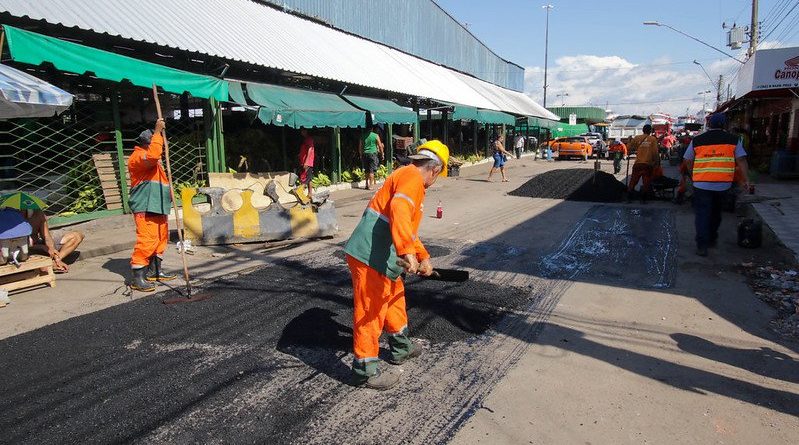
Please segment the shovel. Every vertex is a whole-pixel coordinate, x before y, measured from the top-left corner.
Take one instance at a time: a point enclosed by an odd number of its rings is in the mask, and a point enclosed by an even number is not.
[[[469,280],[469,272],[464,270],[454,269],[449,269],[435,268],[430,276],[426,276],[418,275],[420,278],[439,281],[454,282],[464,282]],[[409,266],[408,262],[400,258],[395,262],[399,266],[405,268]]]

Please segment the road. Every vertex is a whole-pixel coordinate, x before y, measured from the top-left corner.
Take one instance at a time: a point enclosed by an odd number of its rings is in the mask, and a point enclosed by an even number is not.
[[[511,183],[487,183],[483,166],[464,169],[462,178],[443,180],[428,192],[425,212],[432,215],[441,200],[445,218],[423,220],[422,237],[430,245],[435,264],[470,269],[473,281],[461,285],[415,280],[407,282],[411,334],[425,344],[425,355],[403,366],[403,384],[384,394],[345,385],[350,360],[351,292],[339,245],[355,225],[369,195],[361,192],[343,194],[338,207],[342,236],[289,249],[204,249],[192,259],[210,299],[188,304],[162,305],[171,292],[128,300],[108,291],[114,284],[114,267],[92,270],[97,265],[124,263],[124,253],[77,266],[73,281],[58,284],[65,299],[54,312],[15,320],[15,332],[0,343],[3,377],[0,381],[0,443],[447,443],[589,443],[654,442],[792,443],[797,427],[799,387],[795,373],[798,345],[769,332],[770,309],[756,300],[733,267],[742,260],[782,259],[784,254],[772,239],[759,251],[743,253],[734,246],[734,218],[727,217],[720,249],[706,260],[692,256],[690,210],[665,204],[634,205],[604,204],[506,195],[533,177],[550,169],[589,168],[589,163],[545,163],[522,158],[510,164]],[[97,289],[85,284],[94,278]]]

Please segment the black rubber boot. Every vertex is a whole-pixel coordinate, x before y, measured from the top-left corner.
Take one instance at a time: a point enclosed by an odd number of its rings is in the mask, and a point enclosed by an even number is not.
[[[133,279],[132,278],[131,288],[138,291],[145,292],[152,292],[156,289],[154,285],[146,280],[146,276],[147,268],[141,267],[143,268],[136,268],[132,269]]]
[[[377,369],[375,373],[365,378],[361,376],[353,375],[353,379],[350,383],[354,386],[364,387],[380,391],[388,390],[398,384],[400,379],[400,374],[390,368],[384,369],[386,370]]]
[[[146,280],[151,282],[156,281],[170,281],[175,279],[177,275],[172,275],[164,273],[161,267],[162,259],[156,255],[156,256],[151,257],[149,265],[147,269],[147,275]]]

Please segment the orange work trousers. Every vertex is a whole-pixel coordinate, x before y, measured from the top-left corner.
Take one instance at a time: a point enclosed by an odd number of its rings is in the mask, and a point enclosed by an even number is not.
[[[161,256],[166,249],[168,238],[168,219],[167,215],[144,212],[134,213],[134,217],[136,228],[136,241],[131,259],[131,266],[135,267],[145,266],[149,265],[151,257],[155,255]]]
[[[365,362],[377,361],[379,350],[379,337],[384,330],[389,334],[401,334],[407,327],[408,323],[403,280],[399,279],[394,281],[353,257],[346,255],[346,261],[351,272],[354,291],[353,338],[354,354],[356,361]]]
[[[642,193],[649,193],[651,190],[651,181],[653,178],[653,167],[647,164],[640,163],[633,166],[630,180],[628,184],[628,189],[631,193],[641,179],[643,182],[641,190]]]

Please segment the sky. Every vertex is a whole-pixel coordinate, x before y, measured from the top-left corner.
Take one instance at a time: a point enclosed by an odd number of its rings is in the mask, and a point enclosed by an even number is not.
[[[525,68],[525,92],[541,104],[543,97],[545,23],[546,13],[542,6],[547,3],[553,5],[549,18],[549,51],[547,105],[592,105],[606,107],[616,114],[649,114],[662,111],[674,115],[694,114],[702,109],[704,100],[712,107],[716,99],[716,87],[707,76],[717,82],[719,74],[725,76],[724,97],[727,93],[726,84],[733,79],[732,93],[739,63],[701,44],[665,27],[643,25],[643,21],[656,21],[666,24],[740,58],[745,57],[745,49],[734,51],[726,47],[726,33],[721,23],[747,25],[751,22],[751,0],[672,0],[667,2],[618,0],[434,0],[445,10],[500,56]],[[761,48],[799,46],[799,0],[760,0]],[[694,60],[702,64],[708,75],[704,73]]]

